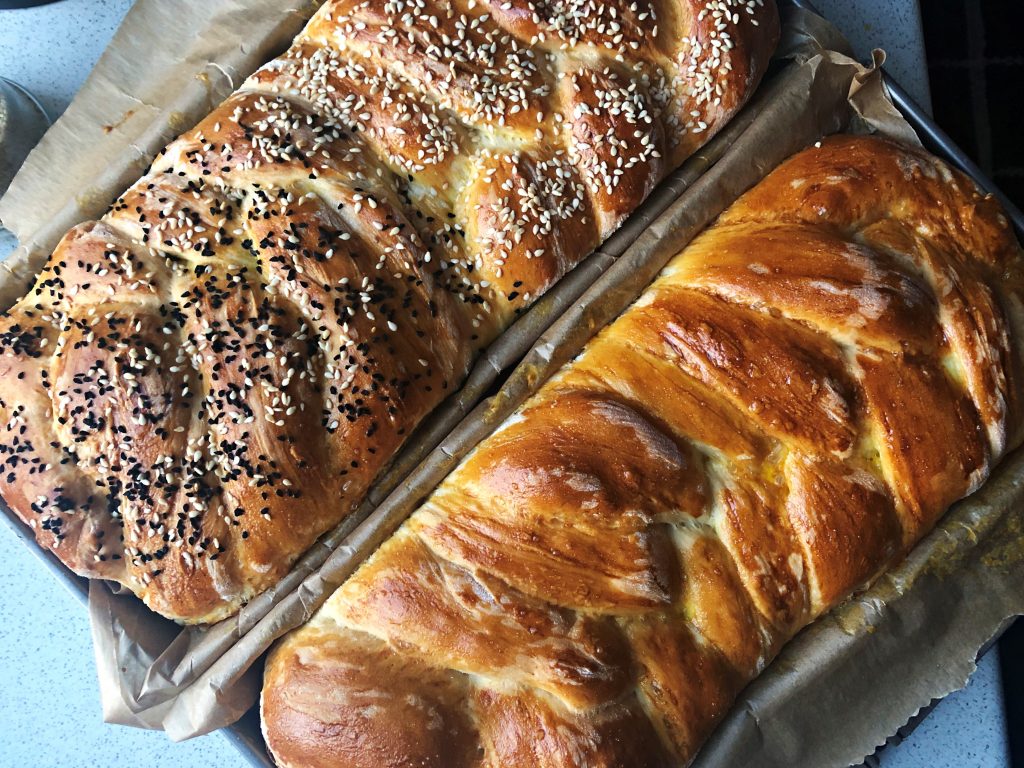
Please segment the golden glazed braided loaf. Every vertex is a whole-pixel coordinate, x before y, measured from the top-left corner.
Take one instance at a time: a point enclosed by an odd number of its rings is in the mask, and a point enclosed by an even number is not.
[[[621,223],[663,177],[710,137],[746,100],[763,74],[779,32],[772,0],[460,0],[333,0],[323,6],[288,52],[262,69],[200,125],[171,144],[101,221],[78,226],[64,238],[27,296],[0,321],[0,494],[46,545],[79,574],[120,581],[166,616],[190,622],[220,619],[275,582],[314,540],[349,514],[416,424],[462,381],[475,354]]]
[[[310,621],[280,644],[268,661],[263,696],[264,731],[281,766],[468,768],[635,768],[686,764],[739,692],[799,629],[892,563],[928,531],[951,503],[976,489],[999,457],[1022,441],[1022,254],[995,202],[981,197],[969,180],[924,153],[875,138],[836,137],[796,155],[749,192],[670,264],[649,290],[470,456]]]

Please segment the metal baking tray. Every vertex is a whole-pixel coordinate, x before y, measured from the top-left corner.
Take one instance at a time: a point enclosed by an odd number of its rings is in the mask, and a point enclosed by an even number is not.
[[[974,179],[980,188],[997,199],[1012,222],[1019,238],[1024,239],[1024,213],[986,175],[982,170],[952,139],[894,78],[883,71],[884,81],[894,104],[912,126],[928,149]],[[810,0],[779,0],[780,10],[788,6],[802,9],[824,16]]]
[[[993,195],[1001,204],[1013,224],[1019,238],[1024,241],[1024,213],[988,178],[977,164],[937,125],[932,117],[889,74],[884,74],[884,80],[894,104],[918,134],[927,149],[973,178],[982,190]],[[239,722],[227,729],[227,738],[239,750],[250,765],[260,768],[274,768],[266,750],[260,728],[258,708],[254,707]],[[933,708],[934,704],[916,715],[858,768],[877,768],[886,749],[899,744],[926,718]],[[788,5],[819,13],[812,3],[801,0],[781,0],[780,7]],[[1002,631],[990,642],[995,643]],[[981,655],[992,645],[983,649]]]
[[[993,195],[1001,204],[1013,224],[1019,238],[1024,240],[1024,213],[987,177],[979,166],[937,125],[932,117],[890,75],[884,74],[885,82],[893,102],[929,150],[970,176],[984,191]],[[224,730],[223,734],[253,768],[274,768],[266,750],[260,727],[258,707],[254,706],[240,721]],[[28,527],[6,515],[0,517],[53,574],[85,606],[88,600],[89,581],[68,570],[52,553],[37,546]],[[905,726],[887,740],[886,745],[882,747],[859,768],[872,768],[879,765],[879,756],[890,746],[901,743],[931,711],[929,707],[917,715]],[[780,9],[795,7],[820,14],[813,4],[805,0],[779,0]]]
[[[991,181],[977,164],[969,157],[916,101],[889,75],[884,74],[885,83],[896,106],[919,135],[926,147],[936,155],[943,158],[972,178],[982,190],[993,195],[997,199],[1012,222],[1019,238],[1024,239],[1024,212]],[[796,4],[810,6],[798,0],[794,0]]]
[[[891,76],[883,70],[883,79],[894,104],[918,135],[927,149],[971,177],[982,190],[996,198],[1013,225],[1018,238],[1024,243],[1024,213],[984,172],[935,121],[933,117]],[[923,722],[941,700],[937,700],[916,714],[903,726],[857,768],[879,768],[887,750],[900,744]],[[781,0],[780,7],[787,5],[822,15],[812,2],[805,0]],[[987,653],[1014,621],[1008,620],[979,653],[979,658]]]

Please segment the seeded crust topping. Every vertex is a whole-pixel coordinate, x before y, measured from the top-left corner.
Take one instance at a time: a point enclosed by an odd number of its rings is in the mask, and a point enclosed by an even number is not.
[[[420,420],[460,385],[475,355],[615,228],[668,172],[700,146],[743,103],[763,73],[779,25],[773,3],[723,1],[391,2],[341,0],[325,4],[288,51],[258,71],[208,118],[167,147],[144,177],[116,201],[103,220],[78,226],[65,237],[24,299],[0,319],[0,494],[62,560],[81,575],[119,580],[168,617],[192,623],[222,619],[275,582],[316,538],[348,515]]]

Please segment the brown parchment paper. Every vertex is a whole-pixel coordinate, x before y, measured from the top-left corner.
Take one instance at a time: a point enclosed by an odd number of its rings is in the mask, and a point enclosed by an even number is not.
[[[563,304],[549,303],[537,334],[568,305],[569,309],[539,341],[497,396],[475,409],[422,464],[410,456],[412,474],[388,495],[383,484],[375,495],[371,516],[355,530],[338,530],[255,610],[206,632],[181,629],[138,610],[134,597],[114,595],[100,583],[92,585],[94,628],[107,720],[166,728],[173,738],[186,738],[234,721],[256,698],[262,664],[253,664],[276,637],[303,622],[450,469],[601,327],[639,294],[663,265],[737,196],[788,155],[826,134],[841,130],[874,130],[911,141],[914,133],[885,98],[879,76],[840,55],[817,50],[844,46],[831,27],[804,13],[790,26],[786,45],[804,62],[781,73],[740,117],[687,168],[693,175],[649,208],[642,224],[628,227],[585,264],[591,276],[567,291]],[[747,692],[698,760],[701,768],[742,765],[846,765],[862,758],[920,707],[964,683],[978,648],[998,629],[1005,617],[1021,612],[1021,511],[1024,458],[1008,462],[979,494],[957,508],[907,562],[866,593],[801,634]],[[19,280],[0,280],[0,297],[8,287],[18,296],[32,270],[30,260]],[[513,361],[531,342],[517,331],[508,359]],[[41,253],[49,245],[45,233],[28,236]],[[110,189],[110,198],[135,177],[130,173]],[[76,202],[69,208],[85,218],[95,212]],[[711,165],[711,169],[679,198],[679,192]],[[134,672],[130,680],[117,672],[124,663]],[[442,438],[449,430],[440,424],[434,435]],[[205,103],[193,116],[200,117],[211,106]],[[453,425],[465,410],[451,412]],[[10,208],[0,201],[0,217]],[[67,227],[54,225],[55,237]],[[602,272],[593,289],[583,291]]]
[[[64,232],[79,222],[101,215],[110,202],[143,172],[151,157],[176,135],[203,117],[252,71],[288,44],[319,3],[295,0],[282,6],[279,0],[225,0],[197,3],[138,0],[78,97],[30,157],[0,204],[0,219],[19,236],[23,246],[0,267],[0,308],[17,301]],[[186,738],[231,723],[249,708],[258,689],[253,678],[238,677],[253,662],[250,656],[234,672],[229,685],[204,687],[175,707],[175,699],[241,638],[253,634],[264,648],[286,627],[267,615],[282,598],[294,594],[363,519],[384,500],[533,344],[544,329],[561,314],[646,230],[647,226],[727,151],[758,113],[751,108],[738,115],[718,136],[659,187],[620,230],[567,276],[491,346],[473,368],[465,385],[422,424],[377,482],[360,508],[307,552],[283,581],[248,604],[238,615],[215,626],[182,628],[151,612],[129,592],[100,582],[88,583],[89,607],[105,721],[140,727],[166,729],[174,738]],[[173,47],[161,39],[171,31],[189,31],[180,47],[177,33]],[[14,527],[25,528],[8,509],[3,510]]]
[[[734,768],[738,766],[846,766],[861,761],[923,706],[966,683],[978,651],[1011,617],[1024,611],[1024,520],[1024,452],[1007,459],[981,491],[957,506],[901,566],[801,634],[742,696],[697,760],[697,768]],[[495,397],[481,404],[379,508],[294,593],[278,603],[257,628],[226,653],[174,706],[179,709],[208,708],[233,685],[252,686],[243,669],[268,647],[267,640],[303,621],[420,502],[423,487],[432,487],[602,327],[633,301],[670,258],[731,202],[786,157],[823,136],[838,131],[875,132],[916,144],[916,136],[885,95],[878,55],[869,69],[840,54],[815,48],[815,38],[836,41],[816,17],[804,17],[787,41],[803,53],[801,66],[789,68],[755,101],[756,117],[721,160],[645,231],[606,273],[544,334]]]
[[[103,214],[112,199],[140,177],[154,155],[174,137],[195,124],[241,84],[246,76],[286,47],[320,3],[312,0],[139,0],[128,13],[119,30],[71,105],[31,154],[0,203],[0,220],[25,246],[20,260],[32,253],[35,260],[45,258],[70,227]],[[25,266],[39,268],[38,260]]]
[[[491,405],[474,411],[390,496],[374,495],[362,510],[374,514],[369,524],[354,532],[351,518],[325,540],[323,549],[334,552],[326,560],[316,557],[322,567],[297,570],[292,576],[309,576],[287,595],[281,588],[272,595],[274,604],[255,626],[197,676],[189,678],[189,687],[178,686],[177,698],[169,702],[170,710],[160,709],[161,724],[173,739],[187,738],[233,721],[244,712],[252,692],[259,689],[259,670],[251,667],[275,639],[304,622],[329,594],[452,468],[458,459],[495,426],[502,411]],[[777,102],[777,89],[787,87],[788,79],[780,76],[765,85],[753,100],[709,145],[664,184],[629,222],[594,256],[603,260],[602,271],[613,267],[621,273],[634,271],[640,260],[629,260],[624,268],[614,266],[614,259],[647,236],[651,222],[671,205],[675,206],[699,173],[732,152],[732,146],[761,116],[767,106]],[[518,360],[530,345],[521,345],[523,340],[535,341],[543,327],[535,330],[513,328],[508,341],[516,344],[516,356],[506,358],[506,363]],[[571,309],[582,291],[561,295],[570,286],[563,281],[550,295],[558,297],[558,314]],[[806,48],[806,30],[794,31],[793,40],[797,47]],[[539,382],[530,375],[523,380],[523,396]],[[511,402],[505,389],[494,402]],[[100,599],[100,586],[94,586],[94,607]],[[583,287],[594,282],[590,275],[578,284]],[[639,283],[645,285],[657,268]]]

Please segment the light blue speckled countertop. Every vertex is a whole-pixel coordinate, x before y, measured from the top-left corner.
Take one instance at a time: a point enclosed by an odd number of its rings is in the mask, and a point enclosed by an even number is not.
[[[221,736],[214,735],[176,746],[161,734],[102,725],[87,618],[84,608],[53,579],[6,526],[0,525],[0,582],[8,586],[0,596],[0,767],[87,768],[112,765],[153,768],[187,765],[241,768],[246,762]],[[0,11],[0,74],[29,87],[54,117],[62,111],[83,81],[133,0],[65,0],[55,5],[16,11]],[[968,768],[1002,768],[1010,764],[1005,744],[1002,697],[996,653],[985,656],[968,688],[945,699],[903,745],[885,750],[881,764],[887,768],[931,768],[942,764]],[[925,107],[930,103],[917,4],[911,0],[815,0],[819,8],[836,21],[861,52],[873,44],[890,50],[889,69]]]
[[[811,0],[814,6],[843,32],[860,57],[867,57],[873,48],[883,48],[887,54],[886,69],[927,112],[931,114],[931,101],[919,3],[915,0]]]

